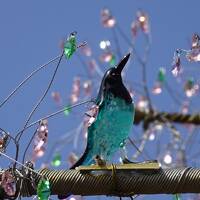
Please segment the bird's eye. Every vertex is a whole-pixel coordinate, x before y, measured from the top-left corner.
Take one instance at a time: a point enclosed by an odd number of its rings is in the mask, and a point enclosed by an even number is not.
[[[115,76],[116,74],[113,72],[111,75]]]

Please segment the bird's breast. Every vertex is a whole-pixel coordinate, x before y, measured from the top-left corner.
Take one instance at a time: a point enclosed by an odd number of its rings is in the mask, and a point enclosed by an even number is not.
[[[120,148],[121,144],[125,141],[129,134],[131,127],[133,123],[134,111],[134,107],[132,103],[127,104],[125,100],[118,98],[120,97],[115,97],[111,94],[105,97],[101,106],[100,106],[98,114],[95,121],[88,129],[88,137],[89,147],[93,155],[101,155],[106,161],[114,153]]]

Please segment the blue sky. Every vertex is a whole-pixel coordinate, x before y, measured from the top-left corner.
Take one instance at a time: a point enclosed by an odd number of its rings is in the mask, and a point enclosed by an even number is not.
[[[117,22],[125,33],[131,38],[130,33],[130,24],[135,18],[135,14],[138,9],[141,9],[148,13],[151,25],[152,44],[147,66],[148,84],[151,89],[155,79],[158,68],[162,66],[166,68],[167,72],[167,77],[173,88],[178,88],[173,78],[170,73],[173,53],[176,48],[182,48],[189,49],[189,41],[193,33],[200,33],[199,20],[199,13],[200,1],[196,0],[185,1],[177,0],[160,1],[158,0],[129,0],[117,1],[113,0],[107,1],[106,0],[96,1],[89,0],[83,1],[68,1],[64,0],[56,1],[27,1],[23,0],[17,1],[12,1],[8,0],[0,2],[0,67],[1,71],[0,84],[0,101],[2,101],[15,86],[28,74],[38,66],[46,62],[57,55],[61,52],[59,45],[61,40],[74,30],[78,32],[78,41],[87,41],[93,50],[94,56],[98,57],[100,53],[99,42],[104,39],[111,39],[113,35],[109,29],[103,28],[100,22],[100,10],[104,7],[108,7],[116,18]],[[0,126],[11,133],[15,133],[23,127],[24,122],[33,106],[45,88],[47,84],[54,65],[51,66],[44,70],[32,80],[13,98],[0,110]],[[76,74],[84,74],[85,72],[75,55],[69,62],[63,60],[56,79],[51,91],[58,90],[61,92],[65,99],[67,99],[70,91],[73,78]],[[69,119],[56,117],[50,126],[55,135],[51,135],[49,145],[52,145],[55,138],[71,128],[76,126],[75,120],[70,116]],[[53,103],[49,94],[38,110],[31,121],[54,111],[57,109]],[[155,104],[161,110],[176,109],[176,105],[172,104],[171,100],[167,94],[159,97],[152,97]],[[128,79],[132,79],[139,81],[141,70],[135,62]],[[129,49],[123,40],[119,38],[123,55],[127,53]],[[137,47],[139,52],[143,52],[142,43],[138,38]],[[13,156],[14,148],[9,148],[8,153]],[[106,69],[106,64],[102,63],[102,71]],[[21,145],[26,145],[26,136]]]

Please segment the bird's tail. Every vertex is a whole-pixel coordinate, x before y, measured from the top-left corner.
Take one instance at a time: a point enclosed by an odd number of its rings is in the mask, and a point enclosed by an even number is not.
[[[79,166],[84,165],[90,165],[94,163],[94,160],[92,155],[91,154],[90,156],[91,152],[89,154],[89,151],[87,147],[84,153],[75,164],[70,167],[70,169],[74,169]]]

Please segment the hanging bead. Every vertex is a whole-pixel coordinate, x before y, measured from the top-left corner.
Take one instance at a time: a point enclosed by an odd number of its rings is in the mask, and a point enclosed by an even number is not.
[[[78,157],[75,153],[71,152],[68,158],[69,165],[73,165],[78,161]]]
[[[161,83],[164,83],[165,79],[165,76],[166,72],[165,68],[160,68],[158,73],[157,80],[158,81]]]
[[[90,73],[93,74],[97,67],[97,64],[95,60],[93,59],[91,60],[90,60],[88,64],[89,70]]]
[[[177,50],[176,53],[174,56],[173,60],[172,71],[171,70],[172,73],[175,77],[179,74],[181,70],[181,65],[180,54]]]
[[[114,55],[112,53],[112,57],[110,61],[109,62],[110,66],[114,66],[116,63],[116,59]]]
[[[186,55],[186,57],[189,62],[199,62],[200,60],[200,46],[199,48],[193,49],[189,51],[188,52]]]
[[[93,105],[90,109],[90,110],[85,113],[87,117],[88,116],[89,117],[88,122],[88,126],[89,126],[95,121],[96,117],[98,114],[99,107],[97,105]]]
[[[140,27],[143,32],[147,34],[148,32],[149,34],[150,29],[149,24],[148,15],[142,11],[138,11],[137,14],[137,19],[139,23]]]
[[[54,91],[56,92],[52,92],[51,95],[51,96],[57,105],[60,105],[62,101],[60,94],[61,93]]]
[[[187,80],[184,86],[184,90],[187,97],[191,97],[196,94],[199,90],[199,85],[194,83],[194,81],[191,77],[189,80]]]
[[[61,155],[58,153],[56,153],[53,158],[52,162],[51,163],[52,166],[57,167],[61,165]]]
[[[138,101],[136,105],[139,110],[144,111],[148,111],[148,108],[149,104],[147,98],[143,96],[140,96]]]
[[[88,80],[84,81],[83,85],[84,93],[86,96],[90,96],[91,94],[92,88],[92,84],[91,80]]]
[[[36,158],[42,157],[45,153],[46,149],[44,146],[39,147],[41,148],[35,148],[33,153],[33,157]],[[33,158],[33,160],[34,160],[34,159]]]
[[[152,93],[156,95],[156,94],[160,94],[162,91],[162,84],[160,82],[156,82],[153,88]]]
[[[134,39],[137,35],[138,30],[138,26],[139,26],[137,21],[133,21],[131,25],[131,32]]]
[[[48,132],[48,121],[46,120],[42,120],[40,123],[40,124],[37,130],[37,133],[34,139],[33,156],[32,160],[35,162],[35,159],[39,157],[42,157],[44,154],[46,149],[45,146],[46,142],[47,144]]]
[[[111,65],[115,65],[116,64],[116,60],[114,55],[110,52],[106,52],[102,54],[100,58],[100,59],[102,62],[106,62],[110,64]]]
[[[75,77],[73,81],[72,90],[71,97],[70,95],[70,100],[71,104],[73,104],[77,103],[80,95],[80,90],[81,86],[80,79],[79,77]]]
[[[162,91],[163,86],[165,79],[165,69],[164,68],[160,68],[157,76],[157,80],[153,88],[152,93],[155,94],[160,94]]]
[[[50,182],[47,180],[42,178],[42,180],[41,178],[37,186],[37,195],[39,200],[48,200],[51,193],[50,188]]]
[[[99,44],[100,48],[104,50],[108,48],[109,48],[109,47],[111,44],[109,40],[102,40]]]
[[[181,198],[180,194],[175,194],[174,196],[174,200],[181,200]]]
[[[88,45],[84,45],[81,49],[82,52],[85,56],[90,57],[92,54],[92,50],[91,49]]]
[[[1,152],[5,152],[6,151],[6,147],[7,147],[10,140],[8,133],[6,133],[2,131],[1,130],[0,143],[0,150]]]
[[[77,46],[76,43],[76,37],[75,37],[77,33],[78,32],[75,32],[71,33],[64,45],[64,54],[68,60],[70,58],[76,50]]]
[[[172,162],[172,157],[170,153],[166,153],[163,159],[164,163],[168,165],[170,165]]]
[[[109,10],[110,9],[104,8],[101,12],[101,21],[104,27],[109,28],[111,28],[115,26],[116,22],[115,18],[112,16]]]
[[[181,108],[181,113],[186,114],[188,114],[189,110],[189,102],[185,101],[187,102],[183,102],[183,104]]]
[[[64,115],[67,116],[70,114],[71,110],[69,107],[71,106],[69,105],[67,106],[65,106],[64,110],[65,108],[64,113]]]
[[[1,182],[0,184],[3,189],[4,189],[5,193],[9,196],[14,196],[16,192],[16,185],[15,180],[13,176],[10,171],[7,170],[3,172],[1,176]]]
[[[193,34],[192,39],[192,49],[196,48],[200,48],[199,47],[200,36],[197,34]]]
[[[149,138],[147,138],[151,141],[154,141],[155,139],[155,134],[156,133],[152,132],[149,134]]]

